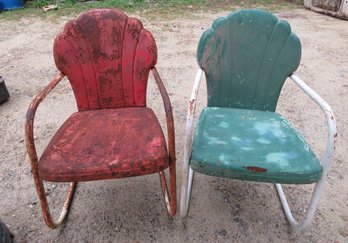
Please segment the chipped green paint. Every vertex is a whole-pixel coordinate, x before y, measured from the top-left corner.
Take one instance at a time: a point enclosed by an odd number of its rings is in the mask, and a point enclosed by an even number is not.
[[[322,171],[320,163],[313,152],[303,138],[284,117],[276,113],[232,108],[218,108],[208,107],[203,110],[200,116],[195,135],[190,164],[193,170],[205,174],[228,178],[277,183],[300,184],[313,183],[320,179]]]
[[[297,36],[291,32],[291,28],[287,21],[278,20],[276,16],[268,12],[260,10],[242,10],[218,19],[214,21],[212,28],[205,31],[201,38],[198,46],[197,57],[199,65],[205,72],[207,81],[208,95],[208,107],[226,107],[273,111],[275,110],[280,91],[286,78],[298,68],[301,56],[301,45]]]

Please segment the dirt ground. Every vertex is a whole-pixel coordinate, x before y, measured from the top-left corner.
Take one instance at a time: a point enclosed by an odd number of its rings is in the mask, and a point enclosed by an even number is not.
[[[57,73],[53,60],[52,47],[54,38],[62,29],[66,21],[77,16],[62,17],[54,22],[36,18],[24,18],[14,21],[0,20],[0,74],[4,77],[11,96],[9,101],[0,106],[0,218],[6,223],[18,242],[207,242],[348,242],[348,164],[344,158],[348,158],[348,22],[301,9],[276,12],[279,18],[288,20],[301,40],[303,49],[302,61],[297,73],[330,104],[336,116],[339,136],[333,161],[313,224],[309,229],[299,233],[291,229],[285,218],[273,185],[222,179],[196,174],[194,181],[190,211],[187,218],[181,218],[178,214],[172,219],[167,216],[157,175],[125,179],[82,183],[78,185],[70,215],[63,226],[55,230],[49,229],[44,223],[35,190],[24,142],[24,120],[27,107],[34,97]],[[155,37],[158,45],[159,58],[157,66],[170,96],[174,110],[176,130],[178,201],[180,194],[184,131],[187,105],[197,67],[195,55],[198,40],[204,29],[209,27],[214,19],[228,14],[220,12],[212,14],[199,13],[187,19],[155,21],[138,16]],[[290,120],[305,136],[316,152],[323,154],[327,133],[325,121],[319,108],[288,79],[283,89],[277,110]],[[69,83],[65,79],[39,107],[35,127],[35,140],[40,154],[60,125],[76,108]],[[285,186],[295,216],[303,215],[313,186]],[[53,213],[56,217],[62,206],[66,184],[50,183],[46,184]],[[159,94],[151,77],[148,89],[148,102],[164,125],[164,112]],[[205,84],[201,86],[198,111],[206,104]]]

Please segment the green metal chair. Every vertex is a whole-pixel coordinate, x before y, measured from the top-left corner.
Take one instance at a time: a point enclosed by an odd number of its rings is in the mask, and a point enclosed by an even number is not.
[[[323,100],[299,78],[293,74],[299,65],[301,56],[301,44],[297,36],[291,32],[291,27],[286,21],[278,20],[276,16],[268,12],[259,10],[243,10],[215,20],[211,28],[204,32],[198,45],[197,58],[200,67],[197,74],[189,104],[186,127],[181,198],[181,213],[183,217],[187,215],[194,171],[208,175],[233,179],[262,182],[274,183],[277,190],[286,215],[291,225],[298,230],[306,228],[312,221],[329,167],[333,152],[336,135],[335,119],[331,110],[327,103]],[[325,115],[328,126],[328,137],[325,155],[319,160],[303,137],[298,133],[286,119],[275,111],[280,91],[288,76],[320,106]],[[316,183],[312,198],[304,220],[299,223],[293,217],[280,183],[285,184],[303,184]],[[200,114],[195,133],[193,131],[194,117],[198,88],[204,71],[206,78],[208,99],[207,106]]]

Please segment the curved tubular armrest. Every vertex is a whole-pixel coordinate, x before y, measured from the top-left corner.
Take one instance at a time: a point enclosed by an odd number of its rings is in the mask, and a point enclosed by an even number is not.
[[[199,68],[196,75],[193,88],[192,91],[189,102],[187,114],[186,129],[186,134],[184,144],[185,142],[185,148],[187,148],[187,152],[190,153],[192,144],[193,136],[193,131],[194,117],[196,108],[196,104],[198,93],[199,88],[203,72],[204,71],[200,68]],[[191,155],[187,155],[185,156],[189,156]]]
[[[174,216],[176,214],[177,204],[176,181],[176,167],[175,144],[175,139],[174,122],[172,109],[170,101],[168,94],[158,73],[156,67],[152,68],[152,72],[159,90],[162,97],[166,115],[167,130],[168,138],[169,162],[170,162],[169,166],[170,180],[170,190],[168,190],[164,172],[160,172],[160,180],[163,192],[165,199],[167,210],[170,216]]]
[[[175,152],[175,141],[174,122],[172,108],[170,101],[169,96],[165,88],[158,72],[156,68],[152,68],[152,72],[159,90],[162,97],[166,115],[167,130],[168,136],[168,145],[169,153],[170,163],[175,163],[176,159]]]
[[[194,118],[196,106],[196,102],[199,88],[203,72],[202,68],[199,68],[196,75],[193,88],[189,102],[188,107],[185,136],[184,145],[183,169],[182,173],[182,177],[180,209],[180,213],[182,217],[185,217],[187,214],[192,182],[193,171],[189,169],[189,161],[191,154],[191,150],[193,138],[193,130]]]
[[[27,150],[29,155],[33,171],[33,174],[37,168],[37,164],[38,160],[34,141],[33,127],[34,123],[34,118],[38,107],[41,102],[50,92],[64,77],[64,74],[61,73],[55,77],[34,99],[31,103],[29,107],[26,115],[25,130],[25,137]]]
[[[318,205],[319,199],[329,168],[330,163],[335,147],[335,143],[337,136],[336,123],[335,118],[331,109],[327,103],[315,92],[307,85],[296,75],[293,74],[289,77],[306,93],[318,104],[325,115],[328,127],[328,136],[325,153],[321,159],[322,169],[323,167],[323,173],[321,178],[316,184],[314,188],[312,196],[305,214],[303,219],[300,223],[293,217],[292,213],[281,185],[277,184],[275,185],[282,205],[286,216],[291,224],[295,229],[299,231],[303,230],[309,226],[313,219],[316,210]]]
[[[50,213],[48,204],[44,188],[44,184],[39,175],[38,168],[38,160],[34,140],[33,128],[34,124],[34,119],[36,111],[38,107],[41,102],[50,92],[65,76],[61,73],[60,73],[37,95],[31,103],[27,112],[25,126],[25,136],[27,151],[30,159],[30,163],[32,168],[32,172],[37,191],[40,201],[40,203],[44,219],[47,225],[51,228],[55,228],[59,226],[67,216],[73,197],[76,185],[76,182],[71,182],[69,187],[63,208],[59,217],[57,221],[53,221]]]
[[[325,178],[327,174],[330,164],[331,159],[335,148],[335,144],[337,136],[336,121],[333,113],[329,105],[313,90],[303,81],[297,76],[293,74],[290,77],[309,97],[317,103],[323,112],[325,116],[328,128],[328,135],[325,153],[321,159],[321,161],[323,168],[323,177]]]

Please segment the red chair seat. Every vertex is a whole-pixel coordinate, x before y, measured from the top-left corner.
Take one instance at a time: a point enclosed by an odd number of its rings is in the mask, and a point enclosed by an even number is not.
[[[147,108],[120,108],[118,109],[107,109],[78,112],[71,115],[54,136],[41,157],[39,161],[39,174],[45,181],[57,181],[61,182],[76,181],[85,181],[126,177],[150,174],[164,170],[169,166],[167,151],[164,136],[159,123],[155,115],[151,109]]]

